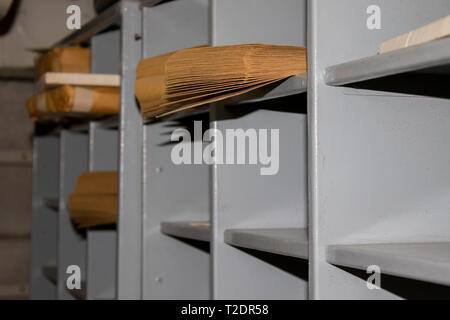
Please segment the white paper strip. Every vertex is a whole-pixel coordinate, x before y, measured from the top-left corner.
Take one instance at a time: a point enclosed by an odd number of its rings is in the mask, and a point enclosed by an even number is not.
[[[37,103],[36,105],[37,111],[45,113],[47,112],[46,101],[46,94],[44,93],[40,93],[37,98]]]
[[[75,87],[75,92],[74,103],[73,107],[72,112],[78,112],[87,113],[91,111],[93,103],[93,90],[91,89],[80,87]]]

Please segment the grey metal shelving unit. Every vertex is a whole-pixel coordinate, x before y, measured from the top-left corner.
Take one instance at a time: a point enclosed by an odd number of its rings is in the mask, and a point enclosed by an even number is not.
[[[193,126],[191,121],[164,120],[148,123],[144,126],[143,163],[143,282],[143,299],[208,299],[210,286],[209,265],[210,256],[208,242],[198,240],[200,236],[192,224],[187,226],[182,222],[199,221],[209,221],[209,166],[202,164],[191,166],[180,166],[172,163],[170,156],[173,144],[170,143],[171,130],[184,125]],[[157,6],[143,8],[143,58],[154,56],[180,49],[208,43],[208,0],[185,0],[168,2]],[[184,231],[173,226],[185,225]],[[192,143],[202,146],[201,140]]]
[[[120,299],[140,298],[141,265],[140,261],[141,225],[141,184],[137,182],[141,176],[140,164],[142,121],[135,101],[133,88],[136,65],[140,58],[140,40],[135,36],[141,32],[140,20],[141,14],[140,4],[132,1],[121,1],[72,34],[55,45],[89,44],[92,52],[91,69],[94,74],[121,74],[121,110],[118,116],[66,126],[35,135],[34,141],[33,225],[32,238],[31,299]],[[73,192],[79,173],[89,171],[105,171],[116,170],[120,173],[118,227],[92,228],[84,232],[78,232],[72,224],[66,207],[68,194]],[[68,290],[66,286],[67,275],[66,270],[69,265],[77,265],[81,268],[82,290]]]
[[[235,238],[229,236],[250,229],[260,230],[269,229],[278,233],[290,232],[285,228],[307,229],[307,136],[305,83],[299,82],[299,91],[286,90],[284,94],[276,95],[281,99],[269,99],[262,104],[258,101],[233,107],[211,106],[210,113],[210,127],[221,130],[242,128],[246,130],[250,128],[279,130],[279,170],[277,174],[263,176],[259,173],[262,165],[219,165],[212,167],[212,249],[212,299],[307,299],[308,280],[307,275],[307,259],[293,259],[280,254],[267,255],[264,249],[267,243],[263,238],[255,237],[251,247],[258,250],[244,250],[242,244],[226,241]],[[306,18],[306,1],[291,0],[280,3],[269,1],[219,1],[211,1],[211,45],[222,45],[261,42],[275,44],[305,46],[307,29]],[[291,93],[300,93],[291,97],[287,97]]]
[[[373,3],[369,1],[340,1],[324,0],[309,2],[308,57],[309,61],[308,82],[309,165],[310,299],[340,298],[369,299],[429,298],[433,297],[450,298],[448,283],[448,255],[446,250],[450,236],[448,220],[450,173],[447,137],[450,132],[450,112],[448,94],[449,39],[438,40],[425,44],[384,54],[377,54],[378,46],[381,42],[431,22],[450,13],[450,3],[446,1],[377,1],[381,11],[382,29],[370,30],[365,26],[366,10]],[[381,268],[381,290],[368,290],[365,280],[370,276],[365,272],[370,264]],[[329,13],[341,18],[330,20]]]
[[[114,299],[117,295],[117,280],[116,276],[117,272],[117,228],[108,225],[108,227],[94,228],[87,230],[86,235],[86,254],[87,258],[86,273],[86,298],[90,300],[95,299]],[[89,138],[89,144],[88,148],[89,152],[89,171],[117,171],[119,160],[119,126],[117,117],[109,117],[102,121],[91,121],[88,128]],[[92,55],[91,56],[91,69],[93,73],[108,74],[120,74],[121,59],[120,51],[121,31],[117,30],[93,36],[90,42]]]
[[[59,174],[59,136],[53,135],[35,136],[33,144],[33,180],[32,219],[31,258],[32,263],[31,268],[31,298],[54,299],[57,297],[56,292],[56,283],[57,235],[58,211],[46,205],[46,199],[57,199],[59,190],[58,186]],[[51,201],[54,203],[58,201]]]
[[[448,83],[450,59],[449,38],[381,55],[376,54],[379,43],[450,13],[449,0],[436,0],[429,4],[419,0],[399,1],[379,0],[382,22],[380,31],[366,28],[367,8],[372,1],[332,0],[186,0],[156,1],[122,1],[58,44],[91,43],[93,71],[97,73],[117,73],[121,75],[121,107],[119,116],[76,125],[34,136],[34,155],[32,265],[32,298],[75,298],[65,287],[67,264],[81,265],[85,290],[76,294],[89,299],[388,299],[427,297],[450,298],[449,267],[450,231],[448,221],[450,174],[450,150],[447,146],[450,118]],[[141,59],[197,45],[256,43],[308,46],[308,73],[238,97],[158,119],[142,120],[134,93],[135,68]],[[263,165],[176,165],[171,160],[173,130],[180,127],[194,133],[194,120],[202,124],[201,136],[207,129],[277,129],[279,136],[279,163],[277,175],[260,175]],[[90,229],[84,234],[77,233],[71,225],[66,208],[66,197],[73,189],[78,173],[87,170],[119,170],[119,213],[117,227]],[[368,265],[379,265],[382,275],[381,290],[368,290],[366,283]],[[209,141],[195,139],[185,143],[192,148],[203,148]],[[116,25],[117,30],[99,33]]]

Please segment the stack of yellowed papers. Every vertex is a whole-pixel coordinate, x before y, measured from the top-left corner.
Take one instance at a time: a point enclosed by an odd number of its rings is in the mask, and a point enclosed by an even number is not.
[[[89,48],[85,48],[76,46],[74,47],[64,47],[51,49],[38,58],[35,65],[35,71],[38,78],[47,72],[61,72],[84,73],[90,73],[90,59],[91,53]]]
[[[69,211],[73,222],[77,228],[86,228],[104,225],[114,224],[117,220],[118,200],[118,177],[116,171],[107,171],[103,172],[85,172],[80,175],[74,193],[69,195],[68,204]]]
[[[51,115],[83,114],[100,115],[110,115],[119,113],[120,99],[120,92],[119,88],[109,87],[87,87],[65,85],[45,91],[34,96],[27,100],[27,108],[30,118],[38,121],[41,117]]]
[[[186,49],[143,60],[139,64],[137,70],[137,79],[135,83],[135,92],[141,107],[143,117],[163,116],[175,112],[239,95],[281,80],[307,71],[306,48],[302,47],[259,44],[244,44],[240,45],[219,46],[215,47],[203,46]]]
[[[67,116],[71,117],[88,116],[99,116],[115,114],[119,113],[120,99],[120,83],[112,85],[111,77],[116,75],[90,75],[90,57],[91,53],[89,48],[75,47],[54,48],[44,53],[36,62],[36,73],[39,79],[39,93],[29,99],[26,104],[29,115],[32,120],[58,120]],[[54,79],[59,77],[59,82],[54,84],[46,82],[49,79]],[[115,77],[113,81],[118,81]],[[60,81],[65,79],[67,82]]]

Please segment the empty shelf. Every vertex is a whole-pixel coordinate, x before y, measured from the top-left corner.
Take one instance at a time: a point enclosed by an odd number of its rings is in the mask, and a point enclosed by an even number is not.
[[[333,66],[326,68],[325,77],[325,82],[329,85],[343,85],[353,83],[409,72],[427,69],[433,73],[437,73],[443,75],[450,75],[450,38],[432,41],[427,43],[377,55]]]
[[[53,210],[58,211],[59,209],[59,199],[57,198],[45,198],[44,201],[45,206]]]
[[[97,86],[106,87],[120,87],[120,75],[112,74],[100,74],[78,73],[56,72],[48,72],[42,75],[37,85],[38,90],[41,91],[50,88],[63,85],[84,86],[89,86],[93,87]]]
[[[277,228],[275,229],[232,229],[226,230],[224,234],[225,242],[230,245],[257,250],[294,257],[308,259],[308,238],[306,229],[296,228]]]
[[[43,267],[42,272],[45,277],[51,282],[54,284],[58,283],[57,282],[57,267],[55,266],[45,266],[47,267]]]
[[[404,243],[382,244],[350,245],[337,245],[328,247],[327,254],[327,259],[329,263],[336,265],[366,270],[369,265],[376,265],[380,267],[382,273],[445,285],[450,285],[450,242],[444,243]]]
[[[211,238],[211,227],[209,222],[181,221],[176,222],[161,222],[161,232],[168,235],[177,237],[203,241],[209,242]]]

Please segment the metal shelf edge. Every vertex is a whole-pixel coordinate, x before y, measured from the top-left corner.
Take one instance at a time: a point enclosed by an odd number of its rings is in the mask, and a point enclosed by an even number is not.
[[[348,84],[382,77],[444,65],[450,64],[450,37],[444,39],[432,41],[428,43],[368,57],[348,62],[327,67],[325,70],[325,80],[326,84],[335,86]]]
[[[377,244],[333,245],[327,247],[327,261],[334,265],[348,267],[362,270],[366,270],[369,265],[376,265],[380,267],[381,272],[395,276],[450,286],[450,242],[443,242],[441,243],[389,243]]]
[[[231,229],[225,230],[224,235],[225,243],[235,246],[261,251],[299,258],[308,259],[308,245],[307,230],[300,228],[263,228],[259,229]]]
[[[167,235],[183,238],[189,239],[209,242],[211,239],[211,227],[207,225],[207,222],[199,221],[173,221],[169,222],[167,221],[161,223],[161,232]]]

